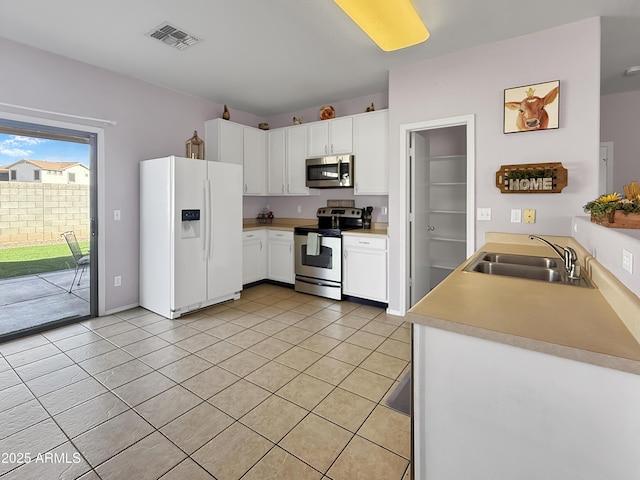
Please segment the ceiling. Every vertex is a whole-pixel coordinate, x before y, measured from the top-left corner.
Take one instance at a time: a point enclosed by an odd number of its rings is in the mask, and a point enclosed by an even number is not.
[[[22,0],[3,3],[0,19],[0,35],[9,39],[172,89],[265,117],[388,90],[388,71],[406,64],[596,16],[602,16],[602,94],[640,89],[640,75],[624,77],[623,70],[640,63],[640,2],[636,0],[539,0],[535,2],[512,0],[413,0],[414,6],[431,32],[431,38],[425,43],[395,52],[383,52],[330,0],[112,0],[99,2],[82,0]],[[181,52],[144,35],[164,22],[168,22],[204,41]]]

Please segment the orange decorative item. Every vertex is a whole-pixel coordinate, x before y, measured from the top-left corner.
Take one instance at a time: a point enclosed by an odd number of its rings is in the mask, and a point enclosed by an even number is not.
[[[326,120],[335,118],[335,111],[333,107],[329,105],[325,105],[320,108],[319,112],[319,116],[321,120]]]

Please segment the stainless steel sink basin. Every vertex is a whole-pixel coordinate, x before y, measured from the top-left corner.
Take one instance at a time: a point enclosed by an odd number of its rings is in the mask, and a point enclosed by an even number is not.
[[[502,264],[509,264],[524,265],[548,268],[555,268],[559,267],[561,263],[552,258],[546,257],[541,257],[522,255],[495,253],[486,253],[482,258],[484,261]]]
[[[474,266],[473,271],[493,275],[500,275],[537,280],[541,280],[549,282],[563,282],[562,273],[556,269],[533,266],[512,264],[508,263],[496,263],[483,261]]]
[[[592,288],[592,284],[585,275],[581,275],[579,279],[570,278],[562,262],[553,258],[486,252],[480,252],[463,270],[469,272],[475,272],[483,274],[513,277],[530,280],[543,281],[549,283],[587,287]]]

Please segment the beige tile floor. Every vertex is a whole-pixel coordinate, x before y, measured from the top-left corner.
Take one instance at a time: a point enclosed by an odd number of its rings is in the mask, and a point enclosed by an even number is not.
[[[139,308],[0,344],[0,478],[8,479],[191,479],[297,479],[362,479],[407,480],[410,476],[410,418],[386,407],[385,400],[408,369],[410,360],[410,329],[401,317],[388,316],[382,309],[306,295],[272,285],[261,285],[245,290],[240,300],[226,303],[171,321]]]

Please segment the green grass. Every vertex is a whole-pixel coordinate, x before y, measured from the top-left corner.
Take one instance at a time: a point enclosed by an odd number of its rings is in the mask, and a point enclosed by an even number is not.
[[[75,268],[75,263],[70,253],[68,246],[64,243],[0,249],[0,279],[5,278],[9,278],[61,270]],[[83,252],[88,252],[88,242],[80,242],[80,246]]]

